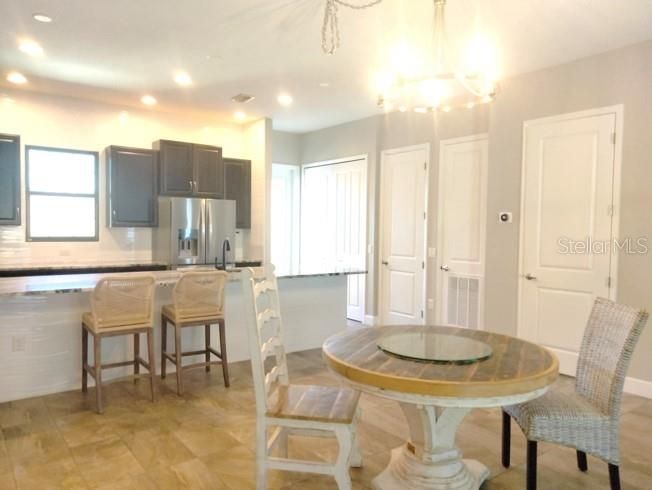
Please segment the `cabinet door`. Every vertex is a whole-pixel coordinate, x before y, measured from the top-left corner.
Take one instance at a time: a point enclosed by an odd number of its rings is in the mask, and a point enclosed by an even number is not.
[[[221,199],[224,197],[224,167],[221,148],[217,147],[201,145],[193,145],[193,161],[195,168],[195,194],[202,197]]]
[[[21,225],[20,200],[20,140],[19,136],[5,135],[0,135],[0,225]]]
[[[154,143],[154,149],[158,149],[160,153],[160,192],[163,195],[182,196],[191,196],[194,192],[194,179],[195,181],[193,162],[193,145],[189,143],[162,140]]]
[[[107,221],[111,227],[155,227],[159,224],[157,219],[158,153],[154,150],[149,150],[112,146],[107,149],[107,165],[108,205],[109,215]]]
[[[236,201],[236,228],[245,229],[251,228],[251,161],[247,160],[231,159],[224,159],[225,173],[225,199]]]

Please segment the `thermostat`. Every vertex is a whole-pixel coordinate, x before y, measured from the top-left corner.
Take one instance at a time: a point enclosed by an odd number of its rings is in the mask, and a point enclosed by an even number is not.
[[[513,213],[504,211],[499,213],[499,222],[502,223],[511,223],[512,221],[512,214]]]

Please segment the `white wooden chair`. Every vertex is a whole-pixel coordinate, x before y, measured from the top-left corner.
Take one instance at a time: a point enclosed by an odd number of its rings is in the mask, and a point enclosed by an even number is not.
[[[351,489],[349,466],[358,467],[362,464],[356,438],[356,424],[359,417],[358,404],[359,392],[350,389],[308,385],[290,385],[284,346],[277,284],[273,265],[267,265],[262,274],[255,274],[252,269],[243,269],[242,276],[246,321],[250,342],[250,350],[256,401],[257,425],[256,444],[257,490],[266,489],[266,472],[270,469],[333,475],[340,490]],[[288,436],[292,434],[319,437],[335,435],[339,446],[339,452],[335,463],[288,459]],[[274,457],[269,453],[277,446],[284,457]],[[268,440],[268,432],[270,428],[274,429]]]

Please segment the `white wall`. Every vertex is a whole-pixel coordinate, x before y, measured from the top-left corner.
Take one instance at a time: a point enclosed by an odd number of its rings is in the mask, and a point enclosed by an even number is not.
[[[272,159],[273,163],[292,165],[301,165],[301,140],[302,138],[300,134],[278,131],[274,130],[272,133]]]
[[[489,105],[444,114],[430,115],[392,113],[307,133],[301,136],[302,163],[330,159],[363,153],[369,153],[369,241],[377,246],[376,222],[378,209],[379,163],[381,150],[422,143],[431,143],[430,195],[428,229],[428,246],[436,247],[437,185],[439,142],[444,139],[489,132],[489,165],[487,235],[486,305],[485,324],[488,329],[512,335],[517,333],[518,260],[521,181],[522,127],[525,120],[623,103],[625,114],[623,142],[622,195],[619,237],[647,237],[652,244],[651,196],[652,168],[650,161],[650,139],[652,124],[652,42],[646,42],[589,58],[504,80],[498,98]],[[617,301],[652,310],[652,253],[645,255],[620,255]],[[652,324],[644,333],[633,359],[629,375],[652,383]],[[379,288],[375,273],[379,257],[370,260],[368,284],[367,314],[376,314],[378,307],[374,292]],[[436,298],[435,286],[437,269],[431,260],[428,275],[428,297]],[[497,213],[504,210],[514,212],[514,224],[498,224]]]
[[[269,135],[265,133],[253,137],[249,126],[220,123],[209,119],[144,110],[135,110],[71,98],[28,93],[17,91],[4,91],[12,100],[0,99],[0,133],[19,134],[23,145],[40,145],[102,152],[109,144],[147,148],[157,139],[170,139],[222,146],[225,156],[254,159],[253,180],[258,181],[261,166],[255,163],[266,150]],[[22,218],[23,226],[0,226],[0,266],[27,264],[39,265],[133,261],[151,261],[151,230],[141,228],[122,228],[110,229],[106,227],[105,165],[100,157],[100,242],[70,243],[26,243],[25,238],[25,212]],[[245,258],[260,259],[265,237],[257,231],[244,237]],[[255,202],[252,207],[257,229],[264,229],[264,202]],[[21,185],[22,209],[25,209],[24,185]],[[24,160],[22,172],[24,179]]]

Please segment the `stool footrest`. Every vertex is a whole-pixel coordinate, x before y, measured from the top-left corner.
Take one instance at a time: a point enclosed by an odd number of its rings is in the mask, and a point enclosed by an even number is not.
[[[182,370],[188,370],[197,368],[201,367],[205,367],[211,365],[222,365],[222,361],[212,361],[210,362],[200,362],[182,366]]]

